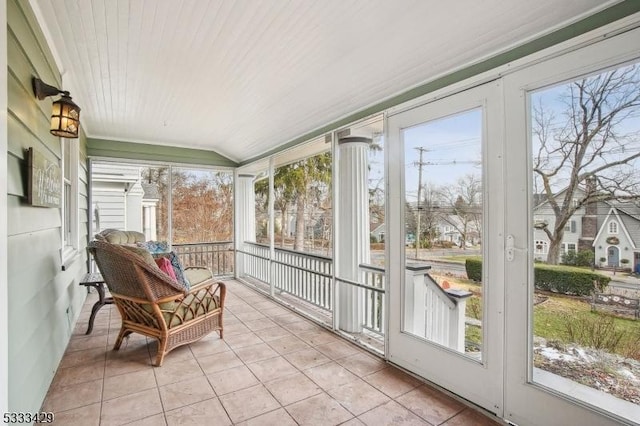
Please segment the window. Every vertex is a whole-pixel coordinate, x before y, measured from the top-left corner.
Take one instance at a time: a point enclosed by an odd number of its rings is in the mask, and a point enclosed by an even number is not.
[[[616,221],[610,221],[608,226],[608,230],[609,234],[617,234],[618,232],[618,225]]]
[[[535,254],[547,254],[548,252],[548,242],[546,241],[538,240],[536,241],[535,242]]]
[[[564,246],[564,251],[565,253],[574,252],[575,254],[576,250],[576,244],[574,243],[565,243]]]
[[[63,198],[62,215],[63,219],[62,228],[62,260],[64,269],[64,263],[74,256],[78,246],[78,182],[79,146],[77,140],[65,139],[61,139],[62,147],[63,181]]]
[[[565,232],[575,233],[576,231],[576,222],[575,220],[571,220],[570,222],[569,220],[565,226]]]

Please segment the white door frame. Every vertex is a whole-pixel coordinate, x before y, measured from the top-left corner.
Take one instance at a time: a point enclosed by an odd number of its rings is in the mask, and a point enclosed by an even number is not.
[[[0,412],[4,413],[9,411],[8,402],[8,336],[9,332],[8,313],[9,302],[8,294],[8,208],[6,200],[8,176],[7,162],[8,158],[8,129],[7,116],[8,98],[7,79],[8,75],[7,50],[7,9],[6,0],[1,0],[0,5],[0,28],[4,28],[0,36],[0,83],[0,131],[0,177],[0,193],[4,197],[4,201],[0,203],[0,326],[0,379]]]
[[[504,77],[505,111],[506,157],[506,197],[509,201],[506,208],[506,234],[512,236],[515,243],[513,261],[506,262],[505,267],[507,281],[505,310],[505,418],[518,425],[579,424],[617,425],[630,422],[628,418],[619,418],[605,410],[615,410],[615,401],[604,398],[598,400],[598,408],[590,406],[578,397],[583,390],[568,380],[532,368],[532,325],[533,271],[530,267],[533,263],[533,236],[531,152],[528,127],[530,121],[527,99],[528,91],[571,79],[611,66],[629,61],[640,56],[640,29],[635,29],[580,49],[532,65]],[[550,388],[562,389],[563,393]]]
[[[501,85],[500,81],[493,81],[399,113],[388,117],[386,128],[387,138],[387,189],[388,263],[389,302],[388,359],[393,362],[461,396],[470,400],[501,417],[503,409],[503,379],[503,343],[504,259],[499,255],[504,249],[503,243],[504,199],[491,194],[503,194],[503,133],[500,121],[503,114]],[[483,107],[483,144],[482,148],[483,172],[483,283],[484,316],[483,321],[483,358],[481,363],[453,350],[429,342],[402,331],[402,310],[405,275],[404,213],[405,199],[404,177],[405,161],[404,145],[401,135],[402,129],[472,109]]]

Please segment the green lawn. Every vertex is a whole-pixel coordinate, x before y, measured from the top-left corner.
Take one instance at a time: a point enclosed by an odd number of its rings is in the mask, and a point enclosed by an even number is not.
[[[534,335],[555,342],[565,344],[574,343],[584,346],[593,347],[630,358],[640,360],[640,321],[626,318],[612,316],[602,312],[591,312],[590,304],[577,298],[558,295],[545,295],[548,299],[534,307]],[[475,293],[471,298],[467,299],[466,312],[466,317],[482,320],[481,297],[479,293]],[[480,328],[467,325],[465,339],[470,342],[477,344],[481,343],[482,333]],[[473,285],[456,285],[456,288],[463,288],[473,291]]]
[[[534,335],[540,337],[565,343],[577,343],[585,346],[596,347],[631,358],[640,359],[640,321],[626,318],[612,316],[602,312],[591,312],[589,303],[580,299],[557,295],[552,295],[544,302],[534,307]]]
[[[590,304],[584,299],[562,295],[545,293],[539,295],[548,298],[543,302],[534,306],[534,335],[550,341],[556,341],[562,343],[576,343],[582,346],[599,347],[605,350],[627,357],[640,360],[640,320],[636,320],[611,316],[604,312],[591,312]],[[451,287],[471,291],[474,295],[467,300],[466,311],[466,317],[482,320],[482,284],[458,277],[436,275],[439,282],[446,280],[450,283]],[[465,339],[476,344],[481,344],[481,328],[467,325]],[[619,338],[619,342],[611,342]]]

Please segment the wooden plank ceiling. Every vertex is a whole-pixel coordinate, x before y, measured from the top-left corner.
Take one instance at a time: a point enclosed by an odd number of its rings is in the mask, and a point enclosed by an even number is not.
[[[64,86],[82,108],[82,125],[90,137],[214,150],[236,161],[247,160],[308,132],[427,81],[446,72],[517,45],[603,8],[602,0],[460,0],[456,1],[388,0],[30,0],[64,74]]]

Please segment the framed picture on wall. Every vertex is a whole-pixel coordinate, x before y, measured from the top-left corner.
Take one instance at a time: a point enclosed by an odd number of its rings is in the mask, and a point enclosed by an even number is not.
[[[31,147],[28,150],[28,203],[34,206],[60,208],[62,195],[61,167],[56,162],[52,162],[42,153]]]

